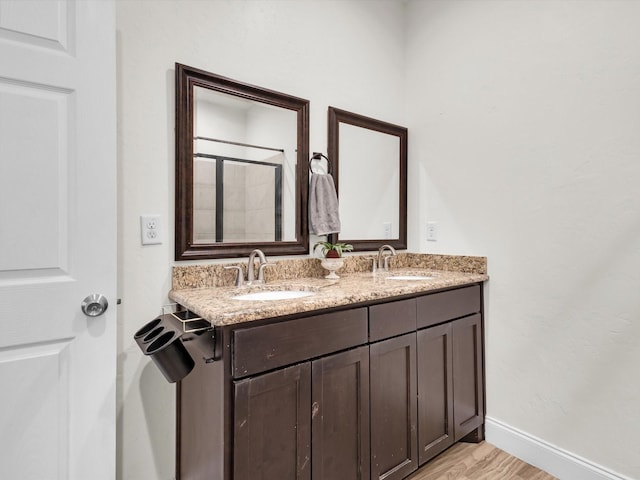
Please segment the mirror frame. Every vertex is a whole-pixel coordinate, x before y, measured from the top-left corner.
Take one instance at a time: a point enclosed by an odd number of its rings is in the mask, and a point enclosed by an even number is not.
[[[244,83],[181,64],[175,63],[175,70],[175,227],[175,261],[240,257],[249,255],[253,249],[260,248],[265,254],[278,255],[288,255],[305,254],[309,253],[309,243],[307,218],[309,138],[309,101],[296,97]],[[193,129],[194,109],[194,90],[196,86],[294,111],[297,115],[297,137],[295,223],[296,241],[193,243],[193,165],[194,133]]]
[[[398,226],[399,237],[392,239],[350,239],[340,238],[338,234],[332,234],[329,241],[333,243],[339,242],[352,244],[354,251],[365,251],[376,250],[381,246],[386,244],[401,250],[407,249],[407,164],[408,132],[407,128],[329,106],[328,111],[328,153],[338,196],[340,196],[339,167],[340,158],[339,151],[339,128],[341,123],[363,128],[399,137],[399,213]]]

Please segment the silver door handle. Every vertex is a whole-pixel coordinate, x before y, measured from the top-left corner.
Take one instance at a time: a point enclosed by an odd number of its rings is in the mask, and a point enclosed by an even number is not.
[[[82,302],[81,307],[82,312],[86,315],[90,317],[96,317],[101,315],[107,310],[108,306],[108,302],[106,297],[100,294],[91,294],[85,298]]]

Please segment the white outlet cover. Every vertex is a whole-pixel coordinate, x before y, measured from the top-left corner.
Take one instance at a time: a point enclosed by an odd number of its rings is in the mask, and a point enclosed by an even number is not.
[[[160,215],[142,215],[140,218],[141,242],[142,245],[151,245],[162,244],[162,235]]]
[[[427,241],[437,241],[438,237],[438,226],[437,222],[427,222]]]

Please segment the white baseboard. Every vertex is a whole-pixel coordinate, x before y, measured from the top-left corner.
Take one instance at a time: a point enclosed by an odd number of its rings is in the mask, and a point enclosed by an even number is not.
[[[486,417],[485,422],[485,434],[487,442],[526,462],[539,468],[562,480],[634,480],[628,477],[612,472],[602,467],[501,422],[492,418]]]

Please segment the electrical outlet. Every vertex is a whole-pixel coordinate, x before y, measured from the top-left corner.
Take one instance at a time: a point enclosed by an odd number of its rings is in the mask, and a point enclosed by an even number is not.
[[[438,237],[438,224],[435,222],[427,222],[427,235],[426,237],[427,241],[437,241]]]
[[[383,223],[384,237],[382,238],[387,239],[391,239],[392,231],[392,223],[390,222],[385,222]]]
[[[144,215],[140,216],[141,240],[142,245],[162,244],[161,231],[160,215]]]

